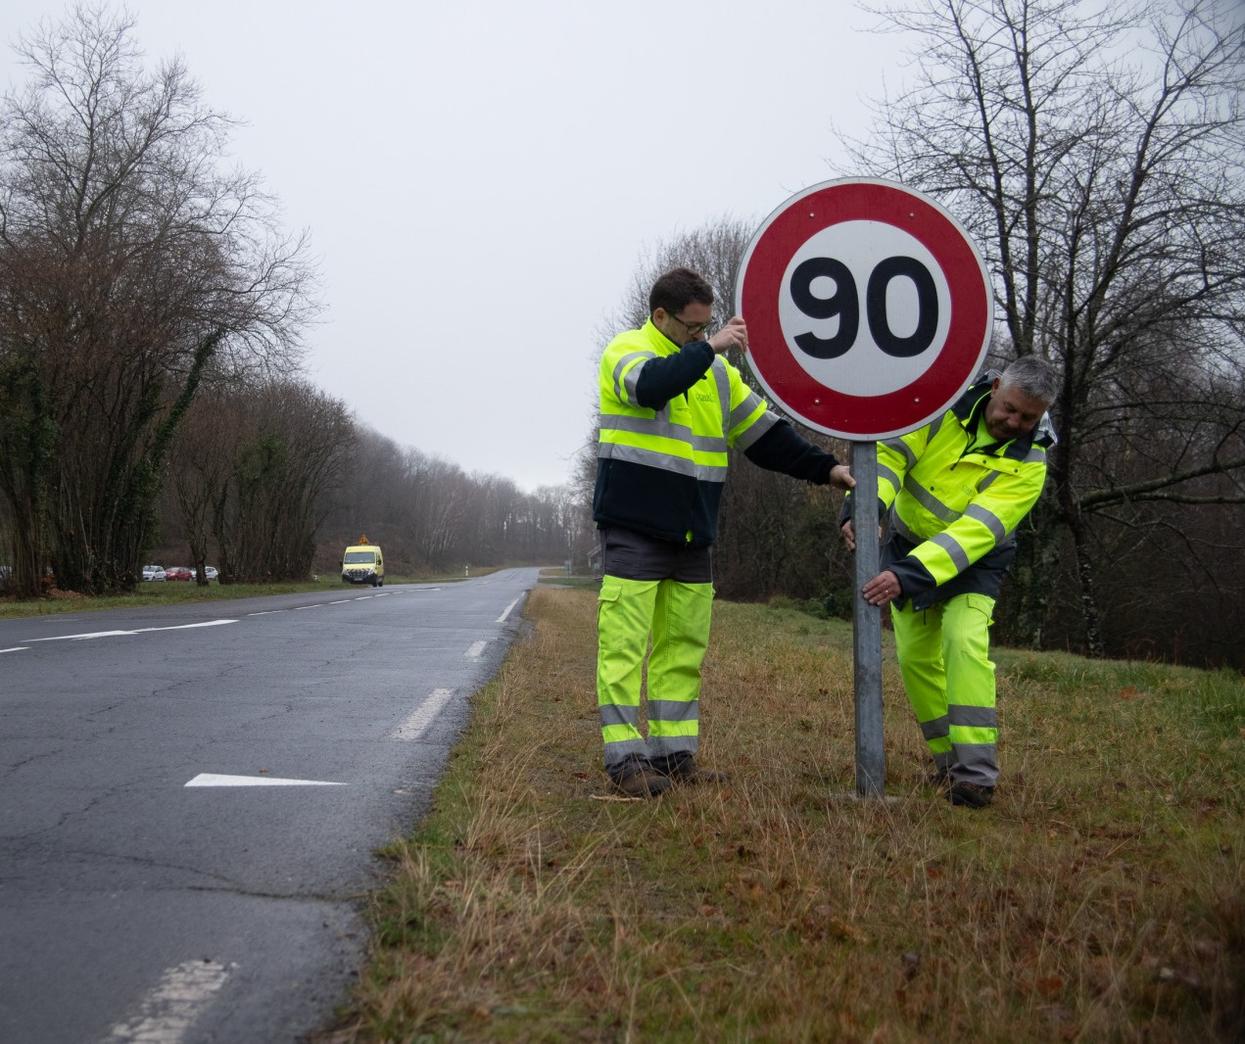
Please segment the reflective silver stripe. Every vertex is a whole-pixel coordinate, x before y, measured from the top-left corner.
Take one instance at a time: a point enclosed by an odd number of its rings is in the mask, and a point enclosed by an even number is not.
[[[1044,448],[1040,447],[1031,447],[1027,454],[1023,459],[1023,462],[1045,461],[1046,457],[1046,452]]]
[[[945,415],[945,413],[930,424],[928,439],[932,440],[939,430],[943,422]]]
[[[979,706],[950,704],[948,708],[948,719],[951,726],[998,728],[997,708]]]
[[[995,744],[952,744],[955,763],[952,776],[958,781],[977,782],[987,786],[993,786],[997,780],[998,773],[997,760],[997,748]]]
[[[656,700],[650,699],[647,704],[650,721],[655,720],[667,722],[699,721],[698,706],[698,700],[684,701]]]
[[[599,708],[601,726],[606,727],[620,725],[638,727],[639,718],[638,711],[638,706],[633,706],[610,704],[601,704]]]
[[[646,755],[648,751],[647,744],[643,739],[635,740],[604,742],[604,759],[606,767],[622,762],[628,756],[632,754]]]
[[[942,548],[948,553],[956,567],[958,572],[962,572],[969,567],[970,563],[966,553],[956,540],[945,533],[940,533],[930,538],[930,542]]]
[[[898,490],[901,484],[898,475],[888,467],[880,463],[877,466],[878,478],[885,478],[891,482],[892,486]]]
[[[738,449],[745,450],[753,444],[776,424],[780,418],[768,408],[750,427],[737,437],[735,444]]]
[[[599,415],[598,422],[601,428],[631,432],[638,434],[669,438],[689,444],[697,451],[709,453],[726,453],[728,448],[726,438],[709,435],[695,435],[690,427],[673,423],[665,419],[663,413],[651,418],[603,413]]]
[[[754,392],[750,392],[746,399],[733,409],[730,413],[727,427],[728,431],[744,421],[751,415],[762,402],[761,397]]]
[[[978,483],[977,488],[979,492],[984,490],[999,478],[1000,474],[998,471],[990,471],[989,474]]]
[[[623,356],[616,365],[613,372],[614,390],[615,396],[622,401],[634,402],[635,386],[640,372],[643,368],[643,364],[634,367],[620,385],[623,370],[633,361],[640,358],[648,359],[657,357],[654,351],[636,351]],[[626,389],[627,395],[622,395],[624,385]]]
[[[714,376],[722,417],[722,434],[725,439],[729,431],[730,403],[730,381],[725,362],[719,357],[715,357],[711,368]]]
[[[891,516],[892,523],[899,534],[910,541],[921,542],[923,539],[913,532],[896,512],[892,511]]]
[[[602,442],[599,447],[598,459],[612,459],[634,463],[680,474],[703,481],[714,482],[725,482],[727,469],[726,465],[698,465],[692,460],[647,449],[606,442]]]
[[[684,425],[675,424],[664,419],[661,415],[651,418],[603,413],[599,415],[598,422],[602,429],[610,429],[669,438],[691,443],[694,438],[691,427]]]
[[[983,523],[989,528],[995,539],[996,545],[1004,542],[1008,535],[1008,530],[998,516],[982,506],[975,504],[970,504],[964,514],[968,517]]]
[[[922,734],[927,741],[948,736],[949,720],[948,716],[943,716],[932,720],[919,723]]]
[[[916,457],[914,451],[901,439],[897,439],[884,440],[883,445],[894,450],[904,456],[909,468],[915,467],[916,461]]]
[[[698,736],[680,736],[676,737],[659,737],[649,740],[649,751],[652,756],[659,756],[682,752],[696,753],[698,749]]]
[[[947,522],[954,522],[961,516],[944,504],[909,474],[904,478],[904,489],[928,510],[937,517]]]

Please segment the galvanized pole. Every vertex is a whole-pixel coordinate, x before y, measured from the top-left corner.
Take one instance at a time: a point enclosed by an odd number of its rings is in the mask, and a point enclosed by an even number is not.
[[[856,482],[853,494],[855,540],[855,584],[853,602],[856,747],[856,790],[860,797],[883,797],[885,781],[885,764],[882,719],[881,647],[881,609],[867,603],[860,591],[878,572],[879,560],[877,484],[877,447],[875,442],[852,442],[851,468]]]

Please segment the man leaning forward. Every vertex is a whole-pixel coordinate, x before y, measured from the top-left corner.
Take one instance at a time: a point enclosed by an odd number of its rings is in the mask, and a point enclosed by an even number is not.
[[[1037,501],[1046,479],[1046,452],[1056,439],[1046,412],[1057,390],[1054,375],[1045,362],[1029,355],[974,384],[936,422],[878,445],[878,494],[890,530],[882,550],[881,571],[861,588],[865,599],[876,606],[890,605],[898,659],[908,698],[934,762],[933,777],[954,804],[979,808],[991,803],[998,779],[995,665],[989,659],[989,628],[1000,587],[1015,555],[1015,529]],[[856,536],[849,516],[841,525],[845,542],[854,549]]]

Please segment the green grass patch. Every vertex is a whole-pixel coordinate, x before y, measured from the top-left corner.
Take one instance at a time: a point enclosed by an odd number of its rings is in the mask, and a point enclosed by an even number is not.
[[[387,846],[393,882],[371,902],[374,945],[350,1012],[329,1035],[334,1040],[843,1040],[1172,1041],[1237,1039],[1245,1025],[1245,685],[1239,675],[998,649],[1002,780],[995,806],[980,812],[953,808],[926,784],[927,760],[889,652],[884,673],[889,802],[860,802],[848,796],[854,779],[851,625],[786,608],[719,603],[704,675],[701,761],[732,774],[729,784],[678,789],[653,802],[615,801],[602,774],[594,689],[595,601],[591,592],[541,586],[528,601],[530,632],[475,701],[472,724],[453,754],[429,815],[412,836]]]

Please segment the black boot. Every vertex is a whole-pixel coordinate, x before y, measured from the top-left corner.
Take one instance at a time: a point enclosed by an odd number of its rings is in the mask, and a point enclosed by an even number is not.
[[[647,758],[633,754],[618,763],[607,766],[607,772],[614,787],[628,797],[646,798],[660,795],[670,787],[671,781],[665,774],[658,771]]]
[[[693,754],[685,751],[650,759],[654,769],[676,784],[717,783],[726,782],[729,777],[724,773],[716,772],[698,767]]]

